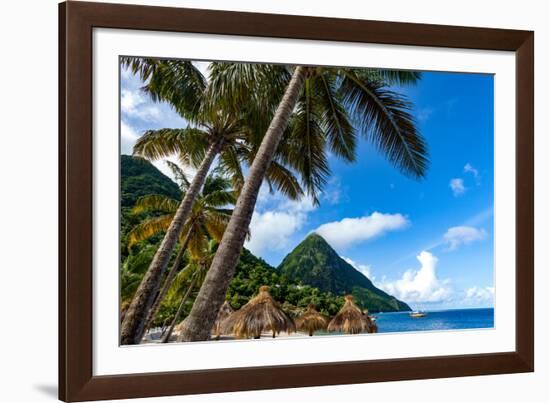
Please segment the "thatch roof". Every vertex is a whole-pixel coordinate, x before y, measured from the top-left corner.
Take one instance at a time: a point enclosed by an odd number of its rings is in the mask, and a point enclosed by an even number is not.
[[[370,316],[369,315],[368,310],[364,310],[363,313],[365,319],[367,323],[367,332],[370,333],[378,333],[378,327],[376,324],[374,319]]]
[[[307,311],[296,320],[296,325],[297,329],[308,332],[309,336],[312,336],[315,331],[322,330],[326,329],[328,325],[329,319],[325,316],[320,313],[315,309],[315,305],[309,303]]]
[[[300,308],[292,304],[287,301],[285,301],[281,306],[281,307],[292,319],[296,320],[296,318],[305,312],[305,308]]]
[[[355,334],[368,332],[369,328],[368,322],[360,308],[354,303],[352,295],[346,295],[344,305],[336,315],[330,322],[328,326],[328,331],[333,332],[341,332],[351,334]]]
[[[222,323],[223,332],[228,334],[232,333],[238,338],[248,338],[250,337],[259,338],[263,330],[271,330],[274,336],[282,331],[290,332],[295,332],[295,325],[293,320],[281,309],[280,304],[273,299],[269,292],[269,286],[262,286],[259,290],[259,294],[253,298],[239,310],[234,313]]]
[[[222,323],[230,316],[235,312],[229,303],[226,300],[218,312],[216,320],[212,330],[212,336],[213,334],[217,340],[220,336],[223,332],[222,329]]]
[[[175,326],[172,333],[178,335],[180,334],[183,329],[183,323],[184,321],[182,320]]]
[[[370,319],[370,316],[369,318],[370,324],[368,332],[371,333],[378,333],[378,327],[375,322]]]

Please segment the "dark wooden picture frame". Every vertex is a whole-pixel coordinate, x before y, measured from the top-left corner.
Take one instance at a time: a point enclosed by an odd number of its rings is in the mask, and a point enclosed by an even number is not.
[[[59,5],[59,398],[65,401],[75,401],[204,393],[447,377],[526,372],[534,371],[534,176],[533,163],[534,141],[534,32],[525,31],[325,18],[97,3],[67,2]],[[279,366],[105,376],[94,376],[92,369],[92,263],[93,259],[92,236],[92,32],[94,28],[109,28],[236,35],[317,40],[513,51],[516,55],[516,229],[516,351],[499,353]]]

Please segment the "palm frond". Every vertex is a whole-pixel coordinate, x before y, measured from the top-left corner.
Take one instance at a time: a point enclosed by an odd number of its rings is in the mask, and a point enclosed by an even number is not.
[[[351,110],[356,122],[360,125],[363,135],[385,154],[389,161],[397,167],[405,174],[419,178],[425,175],[428,164],[428,154],[425,140],[417,130],[413,117],[410,113],[411,105],[404,96],[389,90],[380,83],[363,80],[355,74],[353,70],[344,70],[344,77],[339,91],[345,103]]]
[[[173,155],[178,155],[184,164],[190,164],[196,166],[202,161],[209,146],[209,134],[197,128],[189,127],[184,129],[163,129],[146,131],[137,141],[133,150],[134,155],[138,155],[151,160],[156,160],[169,157]]]
[[[203,96],[207,86],[206,80],[198,68],[194,66],[191,61],[132,57],[124,57],[120,60],[123,66],[129,66],[134,74],[138,74],[145,83],[143,90],[150,95],[155,102],[164,101],[172,105],[177,112],[182,116],[188,119],[193,119],[200,109]]]
[[[238,151],[235,145],[227,147],[220,153],[219,163],[215,170],[222,176],[227,176],[231,178],[233,188],[237,194],[240,194],[241,189],[244,184],[244,176],[241,164],[242,162],[238,154]]]
[[[206,212],[204,218],[204,225],[210,237],[212,237],[215,241],[220,242],[232,214],[226,214],[213,209]]]
[[[316,205],[319,203],[319,195],[330,173],[326,150],[326,138],[322,129],[318,108],[313,98],[312,78],[305,81],[304,89],[289,123],[289,130],[281,142],[278,152],[281,161],[293,169],[300,175],[300,179],[304,189]]]
[[[275,160],[272,161],[266,174],[266,179],[271,189],[273,186],[285,196],[293,200],[298,200],[304,195],[304,191],[300,185],[299,181],[291,170]]]
[[[176,182],[179,186],[182,191],[185,191],[190,185],[190,183],[184,171],[176,164],[171,161],[167,160],[165,160],[165,162],[173,174]]]
[[[178,207],[180,202],[174,199],[161,195],[149,195],[138,198],[132,210],[132,214],[137,214],[141,213],[145,211],[159,211],[167,213],[175,213]]]
[[[166,231],[170,224],[173,218],[173,214],[168,214],[159,217],[155,217],[147,220],[139,224],[130,231],[128,235],[128,246],[129,248],[137,243],[150,237],[162,231]]]
[[[220,191],[214,191],[207,194],[202,197],[201,200],[205,205],[212,207],[221,207],[230,205],[234,205],[236,202],[236,194],[232,191],[227,191],[224,190]]]
[[[172,284],[167,292],[165,300],[163,301],[163,305],[168,306],[173,305],[181,300],[182,295],[184,294],[188,287],[194,274],[200,269],[200,265],[195,261],[190,261],[176,276],[173,281]]]
[[[332,70],[326,69],[323,73],[319,74],[314,80],[315,86],[315,100],[320,110],[321,125],[326,136],[330,150],[340,157],[351,162],[355,161],[356,137],[355,129],[349,119],[348,114],[338,95],[338,81],[337,77]]]
[[[272,110],[276,107],[283,94],[291,76],[287,67],[282,65],[237,63],[212,63],[210,67],[210,79],[206,98],[213,104],[226,110],[241,113],[243,107],[256,108],[267,111]]]
[[[228,192],[231,188],[231,181],[226,177],[218,175],[209,175],[205,180],[202,191],[202,195],[207,195],[216,192]]]
[[[204,252],[208,245],[208,239],[205,233],[206,229],[202,225],[202,223],[198,220],[196,220],[191,223],[191,230],[193,235],[190,237],[188,245],[188,250],[193,258],[197,258],[203,256]]]
[[[363,68],[353,70],[356,75],[363,80],[369,81],[382,82],[388,86],[395,86],[416,85],[422,76],[422,73],[417,71],[402,70],[380,69]]]
[[[125,67],[129,67],[133,74],[137,74],[142,81],[147,81],[154,74],[158,67],[158,63],[162,60],[160,59],[148,58],[134,57],[121,57],[120,60],[121,66]]]

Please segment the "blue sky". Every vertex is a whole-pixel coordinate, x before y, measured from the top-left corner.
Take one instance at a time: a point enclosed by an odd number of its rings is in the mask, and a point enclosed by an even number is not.
[[[427,72],[417,86],[396,89],[408,96],[413,103],[417,123],[428,144],[430,156],[430,166],[426,178],[419,181],[404,176],[365,140],[359,142],[357,163],[346,164],[334,157],[330,158],[331,176],[323,194],[320,207],[313,207],[309,201],[292,202],[263,188],[258,201],[251,226],[252,239],[245,246],[275,266],[310,232],[315,231],[324,236],[340,255],[370,278],[378,286],[416,308],[429,309],[493,306],[494,291],[493,270],[493,77],[489,75]],[[144,130],[165,127],[181,127],[186,124],[168,105],[155,103],[138,90],[142,84],[138,78],[123,69],[121,76],[121,153],[129,154],[135,141]],[[168,172],[163,162],[159,161],[154,164],[164,172]],[[206,63],[199,66],[206,71]]]

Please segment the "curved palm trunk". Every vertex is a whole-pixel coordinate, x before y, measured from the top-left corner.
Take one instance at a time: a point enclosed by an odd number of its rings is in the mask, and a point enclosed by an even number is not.
[[[184,296],[183,296],[177,311],[171,324],[168,330],[165,334],[162,340],[162,343],[168,343],[168,342],[180,316],[184,306],[189,296],[195,285],[198,275],[195,273],[191,282]]]
[[[189,315],[184,322],[181,337],[182,341],[196,341],[208,339],[219,310],[224,301],[229,283],[234,274],[247,233],[261,184],[292,113],[304,84],[306,76],[306,67],[297,66],[256,155],[228,225],[225,231],[215,257]]]
[[[162,274],[169,262],[172,253],[195,200],[204,184],[208,172],[215,158],[222,146],[222,139],[211,144],[196,174],[176,212],[172,221],[147,271],[144,276],[121,325],[121,344],[139,344],[144,334],[147,314],[153,303],[159,288]]]
[[[180,265],[188,245],[191,234],[191,230],[187,234],[185,239],[181,246],[181,248],[177,255],[173,264],[165,280],[162,288],[160,292],[156,298],[149,312],[145,323],[144,332],[145,334],[147,332],[157,314],[160,307],[177,274],[177,270]]]

